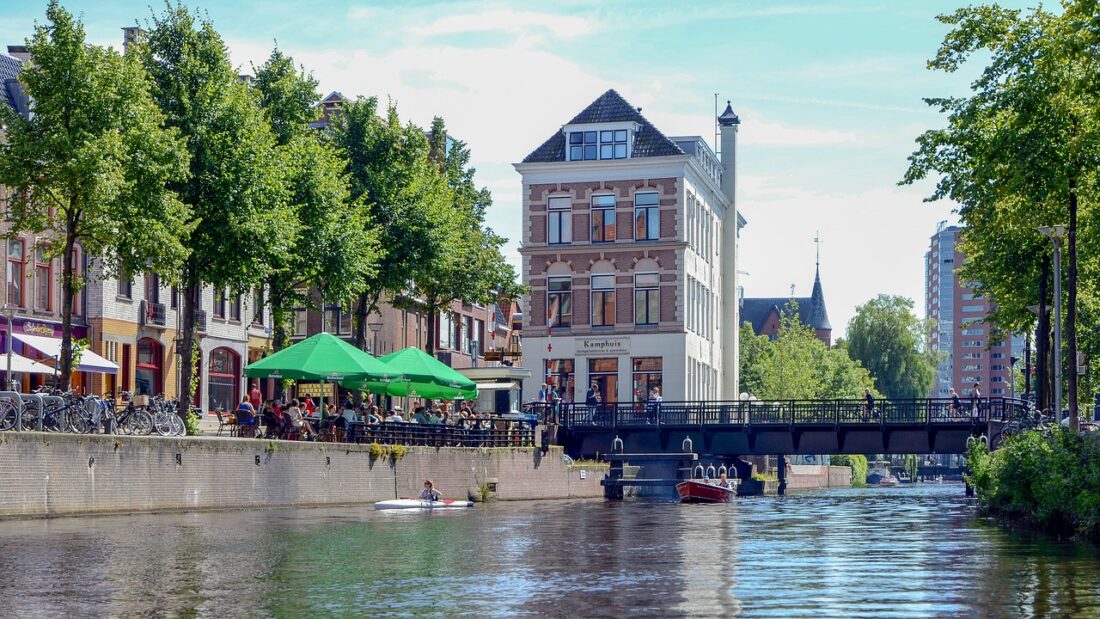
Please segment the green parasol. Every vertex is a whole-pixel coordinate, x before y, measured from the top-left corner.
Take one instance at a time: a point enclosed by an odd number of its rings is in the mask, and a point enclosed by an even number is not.
[[[415,396],[432,399],[453,399],[459,395],[468,399],[476,398],[477,392],[475,382],[418,348],[411,347],[381,357],[380,360],[405,378],[388,382],[369,379],[351,379],[344,381],[345,386],[353,388],[364,388],[376,393],[387,393],[394,396],[410,396],[415,392]]]
[[[340,381],[347,380],[370,381],[380,384],[403,379],[402,374],[384,362],[371,356],[332,334],[320,333],[244,367],[244,374],[251,378],[287,378],[297,380]]]

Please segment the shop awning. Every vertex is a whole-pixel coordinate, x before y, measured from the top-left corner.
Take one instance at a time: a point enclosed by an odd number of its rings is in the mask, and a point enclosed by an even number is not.
[[[61,352],[61,339],[48,337],[13,333],[13,338],[49,357],[59,359]],[[81,356],[80,363],[73,371],[109,374],[117,374],[119,367],[118,365],[89,350],[84,350]]]
[[[54,368],[42,363],[33,360],[13,352],[11,355],[11,371],[15,373],[55,374]],[[7,353],[0,353],[0,370],[7,370]]]

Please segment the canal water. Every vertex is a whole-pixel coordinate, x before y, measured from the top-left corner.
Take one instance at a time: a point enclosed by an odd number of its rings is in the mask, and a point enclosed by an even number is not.
[[[375,512],[365,507],[77,518],[0,522],[1,617],[173,616],[228,617],[416,616],[675,617],[679,616],[810,617],[1100,617],[1100,548],[1008,532],[974,516],[973,504],[956,484],[905,488],[832,490],[744,500],[728,505],[683,505],[667,502],[560,501],[497,503],[452,513]]]

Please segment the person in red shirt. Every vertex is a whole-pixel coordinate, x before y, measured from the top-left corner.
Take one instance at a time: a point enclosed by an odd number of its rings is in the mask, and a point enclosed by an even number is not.
[[[305,412],[307,416],[312,416],[315,411],[315,406],[313,401],[311,395],[307,393],[304,397],[304,406]]]
[[[250,402],[255,410],[259,412],[262,401],[262,395],[256,383],[252,383],[248,396]]]

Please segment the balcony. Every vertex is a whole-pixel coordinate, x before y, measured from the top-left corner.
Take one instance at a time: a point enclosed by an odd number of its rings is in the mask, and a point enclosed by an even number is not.
[[[164,327],[166,324],[166,304],[151,302],[143,299],[140,309],[140,325],[145,326]]]

